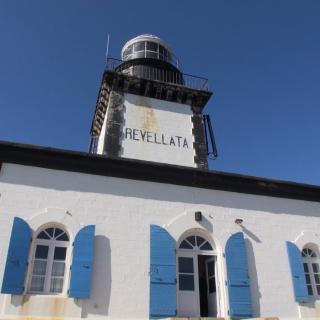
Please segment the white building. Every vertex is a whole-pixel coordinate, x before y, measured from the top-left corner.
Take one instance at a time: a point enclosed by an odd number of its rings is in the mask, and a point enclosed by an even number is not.
[[[211,94],[205,87],[194,88],[181,72],[169,47],[159,38],[149,35],[142,35],[128,42],[122,50],[122,63],[106,70],[103,77],[92,127],[92,153],[85,153],[0,142],[0,275],[1,280],[0,319],[78,319],[82,318],[133,319],[190,317],[203,316],[229,318],[274,317],[284,319],[320,317],[320,277],[319,262],[320,224],[320,187],[212,171],[207,171],[207,150],[202,111]]]

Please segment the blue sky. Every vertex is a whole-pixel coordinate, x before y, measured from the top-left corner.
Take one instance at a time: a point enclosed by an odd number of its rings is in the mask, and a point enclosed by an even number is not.
[[[182,62],[184,72],[209,78],[210,89],[215,93],[204,110],[212,116],[219,153],[218,159],[210,163],[210,169],[316,184],[320,184],[320,150],[319,146],[320,128],[320,0],[259,0],[135,1],[70,0],[66,1],[32,0],[0,0],[0,139],[10,141],[84,151],[88,151],[90,126],[101,78],[104,69],[107,33],[111,35],[109,56],[119,58],[122,45],[129,39],[142,33],[156,34],[168,42]]]

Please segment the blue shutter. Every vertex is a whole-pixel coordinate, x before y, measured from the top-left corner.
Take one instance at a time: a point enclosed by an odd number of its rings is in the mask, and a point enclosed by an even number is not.
[[[81,299],[86,299],[90,298],[91,288],[91,284],[93,264],[94,251],[95,229],[95,225],[90,225],[81,229],[77,234],[75,238],[73,252],[73,257],[71,271],[71,275],[69,292],[69,296],[74,298]]]
[[[12,294],[19,295],[23,294],[25,277],[26,272],[28,264],[28,258],[30,246],[32,238],[31,230],[28,224],[21,218],[15,217],[12,228],[10,241],[5,268],[1,292],[2,293]]]
[[[175,245],[175,241],[165,229],[155,225],[151,225],[150,234],[150,297],[150,318],[156,318],[167,317],[176,315],[176,266]]]
[[[250,288],[248,272],[247,256],[246,251],[244,237],[242,232],[237,232],[239,233],[234,234],[228,239],[225,252],[226,256],[226,260],[228,281],[228,287],[230,311],[230,316],[234,318],[252,317],[252,309]]]
[[[286,243],[289,260],[291,269],[292,280],[294,289],[295,300],[298,302],[308,302],[309,298],[307,288],[303,266],[303,263],[300,250],[298,248],[294,243],[287,241]]]

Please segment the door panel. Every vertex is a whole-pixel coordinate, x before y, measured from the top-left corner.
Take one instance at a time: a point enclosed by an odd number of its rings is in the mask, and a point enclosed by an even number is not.
[[[200,312],[199,307],[199,300],[198,275],[197,258],[194,254],[190,253],[179,253],[177,260],[178,272],[178,315],[183,317],[184,316],[195,317],[199,316]]]
[[[207,285],[208,305],[208,316],[211,317],[215,317],[217,314],[217,298],[216,277],[216,267],[215,258],[213,257],[208,259],[207,259],[205,263],[206,265],[206,271]]]

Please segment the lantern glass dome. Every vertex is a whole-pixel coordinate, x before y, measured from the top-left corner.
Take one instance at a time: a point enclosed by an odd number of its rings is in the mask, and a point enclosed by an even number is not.
[[[124,46],[121,53],[122,60],[126,61],[143,58],[161,60],[171,64],[178,68],[179,66],[177,59],[168,45],[162,40],[158,37],[153,35],[147,34],[143,34],[128,41]]]

